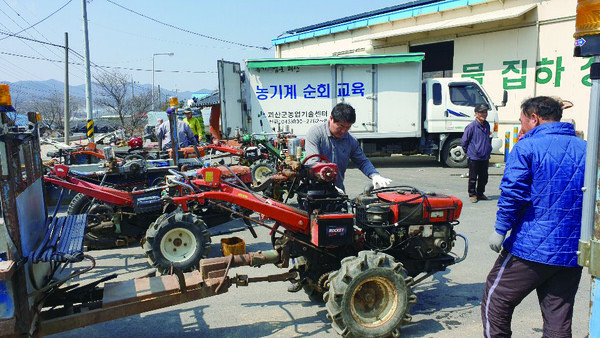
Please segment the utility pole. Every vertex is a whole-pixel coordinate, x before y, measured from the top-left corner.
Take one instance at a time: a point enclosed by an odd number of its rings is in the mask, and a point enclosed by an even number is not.
[[[174,55],[173,51],[168,53],[153,53],[152,58],[152,108],[153,112],[155,109],[155,98],[154,94],[155,80],[155,60],[154,62],[155,56],[172,56]],[[160,101],[160,85],[159,87],[159,103]]]
[[[86,0],[82,0],[83,20],[84,42],[85,51],[84,53],[85,59],[86,81],[85,85],[86,91],[86,99],[87,121],[87,137],[89,142],[94,142],[94,131],[93,112],[92,99],[91,76],[90,66],[89,45],[88,29],[87,20],[87,15]]]
[[[134,83],[133,76],[131,81],[132,95],[132,100],[134,100]]]
[[[65,73],[64,104],[64,143],[68,145],[70,141],[69,139],[70,133],[70,113],[69,90],[69,69],[68,56],[69,52],[68,41],[68,34],[69,33],[65,32]]]
[[[600,19],[595,13],[600,12],[600,1],[583,1],[579,0],[577,5],[575,41],[575,47],[574,56],[579,57],[593,57],[594,61],[590,68],[590,77],[592,84],[591,88],[585,170],[582,211],[581,233],[578,251],[578,264],[587,268],[591,278],[589,337],[600,337],[600,226],[598,204],[600,200],[598,185],[598,168],[600,129]]]
[[[158,85],[158,95],[159,111],[161,108],[159,107],[163,106],[161,104],[161,96],[160,89],[160,85]]]

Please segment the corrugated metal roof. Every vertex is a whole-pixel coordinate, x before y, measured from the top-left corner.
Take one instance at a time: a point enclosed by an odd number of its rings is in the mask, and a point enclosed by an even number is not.
[[[196,108],[200,108],[207,107],[215,105],[220,104],[220,97],[219,92],[220,91],[216,90],[210,94],[196,101],[196,102],[191,105],[191,107]]]
[[[431,3],[439,2],[444,0],[417,0],[398,5],[362,13],[341,18],[325,22],[302,27],[290,30],[285,32],[287,34],[293,34],[300,33],[325,27],[335,25],[369,17],[388,13],[393,12],[400,10],[414,7]]]
[[[418,0],[407,3],[359,14],[343,18],[312,25],[290,30],[286,32],[289,35],[273,39],[272,41],[273,45],[278,45],[346,31],[383,23],[437,12],[476,4],[490,1],[488,0]]]
[[[420,62],[424,59],[425,55],[424,53],[406,53],[404,54],[391,54],[369,55],[358,55],[338,57],[318,57],[296,58],[253,59],[247,61],[246,68],[280,67],[301,66],[332,65],[345,65],[376,64],[405,63],[403,62]]]

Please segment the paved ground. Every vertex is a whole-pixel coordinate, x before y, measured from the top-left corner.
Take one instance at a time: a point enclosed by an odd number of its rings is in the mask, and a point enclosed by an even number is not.
[[[455,195],[465,202],[461,218],[456,230],[469,238],[470,250],[467,260],[429,278],[414,288],[419,301],[412,309],[413,322],[402,329],[405,337],[481,337],[480,300],[485,279],[497,255],[488,248],[487,239],[493,228],[502,168],[491,167],[487,194],[492,200],[473,204],[469,202],[466,191],[467,179],[460,176],[467,170],[442,168],[432,159],[424,157],[374,159],[374,163],[384,177],[393,178],[394,184],[411,185],[423,190]],[[180,337],[192,336],[215,337],[311,336],[320,337],[336,337],[335,332],[331,329],[324,305],[312,303],[303,292],[291,294],[286,291],[287,283],[259,283],[243,288],[233,288],[226,294],[177,306],[75,330],[57,335],[57,337],[106,337],[125,334],[130,337],[147,337],[151,336]],[[149,273],[142,250],[137,247],[123,249],[90,252],[97,258],[98,266],[88,278],[98,277],[110,272],[117,272],[122,280]],[[516,310],[513,321],[514,337],[541,336],[542,319],[535,295],[530,295]],[[573,337],[583,337],[587,335],[589,300],[589,275],[585,271],[575,305]],[[357,195],[368,181],[357,169],[348,169],[346,184],[350,197]],[[266,230],[260,230],[258,241],[245,232],[235,233],[248,243],[248,251],[271,249]],[[254,276],[283,272],[270,266],[258,269],[246,268],[235,269],[232,273],[243,273]],[[220,255],[219,243],[220,235],[213,238],[211,256]],[[214,232],[239,227],[239,223],[231,222],[210,230]]]

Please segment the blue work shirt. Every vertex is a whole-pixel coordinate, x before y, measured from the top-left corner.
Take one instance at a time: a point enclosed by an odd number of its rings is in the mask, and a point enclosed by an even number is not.
[[[198,144],[197,140],[188,124],[178,119],[177,124],[177,134],[179,143],[179,147],[185,147]],[[156,133],[157,137],[162,140],[162,146],[163,150],[171,149],[171,130],[169,121],[165,121],[157,128]]]
[[[492,149],[490,134],[490,124],[486,121],[482,124],[475,120],[465,127],[464,133],[462,139],[462,147],[470,160],[489,160]]]
[[[307,134],[305,148],[307,157],[314,154],[319,154],[325,157],[338,166],[338,172],[336,186],[344,190],[343,180],[345,174],[350,158],[364,174],[370,178],[375,174],[379,174],[370,161],[365,155],[356,138],[349,133],[344,134],[341,138],[335,138],[331,133],[329,129],[328,122],[316,125],[310,128]]]

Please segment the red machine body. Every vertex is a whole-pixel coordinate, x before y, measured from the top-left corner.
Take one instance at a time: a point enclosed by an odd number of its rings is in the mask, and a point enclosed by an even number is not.
[[[337,177],[337,165],[333,163],[316,163],[309,168],[309,177],[316,180],[328,183],[332,183],[336,181]]]
[[[420,194],[398,191],[394,192],[386,192],[378,193],[377,196],[382,200],[394,203],[390,208],[394,215],[394,223],[402,218],[402,206],[405,205],[413,206],[422,205],[422,209],[417,215],[425,222],[431,223],[457,221],[462,211],[462,201],[456,197],[440,194],[428,194],[424,195]]]
[[[141,149],[143,146],[143,141],[141,137],[134,137],[127,142],[127,145],[132,149]]]
[[[311,217],[310,232],[311,230],[311,243],[319,247],[333,247],[351,244],[353,239],[354,214],[328,214],[324,215],[314,214]]]

